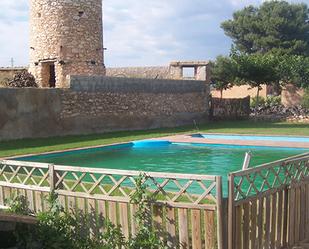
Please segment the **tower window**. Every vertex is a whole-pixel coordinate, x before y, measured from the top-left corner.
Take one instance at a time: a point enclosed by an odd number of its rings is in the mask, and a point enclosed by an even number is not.
[[[41,18],[41,13],[39,13],[37,14],[38,18]]]
[[[83,17],[84,15],[84,11],[79,11],[78,14],[79,17]]]

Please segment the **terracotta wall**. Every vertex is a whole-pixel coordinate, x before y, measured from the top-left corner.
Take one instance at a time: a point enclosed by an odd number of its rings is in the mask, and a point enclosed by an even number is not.
[[[287,86],[283,88],[281,96],[283,106],[296,106],[301,104],[302,99],[304,92],[303,90],[295,87],[296,86],[291,85],[287,85]],[[223,91],[223,97],[224,99],[235,98],[244,98],[248,96],[252,97],[250,98],[256,97],[257,92],[256,88],[252,89],[247,85],[243,85],[245,86],[236,86],[230,89]],[[260,96],[266,99],[268,92],[269,94],[267,86],[263,86],[263,88],[260,92]],[[220,91],[212,90],[211,93],[214,98],[220,98]]]
[[[249,85],[245,85],[241,86],[234,86],[233,88],[223,91],[223,98],[244,98],[248,96],[253,97],[255,97],[257,93],[257,88],[255,88],[251,89]],[[266,98],[267,94],[267,87],[265,86],[263,86],[263,88],[260,92],[260,96]],[[211,93],[213,97],[221,98],[220,97],[220,91],[212,90]]]
[[[300,105],[304,94],[304,90],[302,89],[300,89],[292,85],[287,85],[282,91],[281,101],[283,105],[287,106],[291,106]]]

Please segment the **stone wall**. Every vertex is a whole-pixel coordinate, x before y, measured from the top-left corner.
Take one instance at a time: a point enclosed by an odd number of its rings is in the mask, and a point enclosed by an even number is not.
[[[236,99],[212,98],[211,101],[211,118],[217,120],[230,120],[245,119],[249,118],[250,112],[250,96],[249,96],[245,98]]]
[[[152,67],[133,67],[111,68],[106,68],[106,76],[118,77],[135,78],[158,79],[191,80],[197,80],[209,82],[210,78],[209,71],[209,61],[172,61],[168,66]],[[186,68],[190,68],[194,70],[194,76],[191,78],[186,78],[183,71]]]
[[[116,77],[135,78],[157,79],[171,79],[171,76],[169,72],[169,67],[165,67],[164,66],[160,67],[129,67],[111,68],[107,68],[106,71],[106,76]]]
[[[0,89],[0,140],[27,138],[98,133],[111,131],[147,129],[163,127],[173,127],[192,124],[194,121],[198,123],[207,121],[208,115],[208,102],[209,89],[203,81],[190,81],[131,79],[125,79],[105,77],[90,77],[72,76],[70,79],[71,89],[12,89],[4,88]]]

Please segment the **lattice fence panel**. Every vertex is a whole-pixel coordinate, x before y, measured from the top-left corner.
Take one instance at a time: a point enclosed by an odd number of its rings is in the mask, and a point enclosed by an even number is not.
[[[309,227],[306,222],[309,211],[308,201],[309,199],[308,191],[309,179],[309,153],[263,165],[246,170],[230,174],[229,179],[229,223],[228,227],[229,241],[228,249],[251,249],[282,248],[291,248],[305,239],[309,232]]]
[[[40,187],[49,187],[50,183],[49,168],[47,164],[31,163],[26,162],[8,161],[0,161],[0,181],[10,186],[13,184],[18,185],[22,185]]]
[[[274,163],[267,165],[262,165],[262,166],[247,170],[241,172],[233,173],[234,185],[234,197],[235,201],[243,200],[249,197],[255,196],[269,190],[276,189],[289,185],[294,182],[299,182],[303,180],[309,176],[309,155],[293,160],[278,161],[278,163]]]
[[[134,193],[136,188],[136,181],[139,176],[143,176],[144,182],[150,197],[156,201],[167,203],[183,203],[195,205],[201,205],[209,203],[215,204],[216,200],[217,176],[188,175],[178,174],[156,173],[129,171],[123,171],[91,169],[85,169],[62,166],[55,166],[55,190],[64,192],[66,191],[78,194],[90,196],[100,196],[104,199],[110,200],[117,198],[123,201],[129,201]]]

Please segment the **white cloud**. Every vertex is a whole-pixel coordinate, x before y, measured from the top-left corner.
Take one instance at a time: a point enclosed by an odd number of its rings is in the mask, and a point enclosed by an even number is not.
[[[233,6],[238,7],[238,8],[241,7],[249,5],[257,5],[263,2],[263,0],[230,0],[230,2],[231,2]]]
[[[220,23],[232,14],[232,11],[226,11],[227,4],[232,5],[224,1],[196,0],[194,2],[186,0],[172,0],[168,1],[162,0],[158,1],[150,0],[142,4],[138,1],[134,0],[105,0],[105,45],[108,49],[106,53],[106,63],[114,65],[152,65],[167,64],[170,60],[187,59],[207,59],[215,57],[217,53],[226,53],[230,46],[229,42],[224,36],[223,32],[220,28]],[[218,37],[219,41],[213,42]]]
[[[262,0],[150,0],[145,1],[137,0],[103,0],[104,6],[104,40],[106,49],[106,66],[115,66],[158,65],[166,64],[173,60],[183,60],[187,59],[202,60],[213,58],[219,54],[227,54],[230,47],[230,40],[224,34],[220,27],[221,22],[231,17],[234,11],[248,4],[259,4]],[[0,0],[0,66],[9,66],[10,58],[14,57],[16,64],[26,65],[28,61],[28,0]],[[302,0],[295,0],[292,2],[299,2]]]
[[[15,65],[26,65],[28,60],[28,0],[20,0],[16,1],[8,0],[1,0],[0,7],[1,8],[0,17],[0,66],[6,66],[10,65],[11,58],[14,58],[15,62]]]

